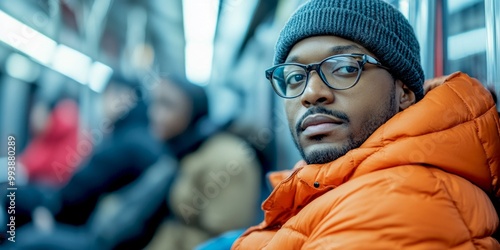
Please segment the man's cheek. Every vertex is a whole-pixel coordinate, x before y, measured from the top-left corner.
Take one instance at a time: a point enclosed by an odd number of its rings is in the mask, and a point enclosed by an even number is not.
[[[286,115],[286,119],[288,123],[288,124],[290,127],[294,126],[296,118],[295,120],[295,118],[293,113],[290,113],[288,109],[285,110]]]

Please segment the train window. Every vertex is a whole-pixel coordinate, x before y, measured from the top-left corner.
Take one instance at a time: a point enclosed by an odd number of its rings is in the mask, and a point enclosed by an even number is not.
[[[487,67],[486,56],[487,36],[485,24],[485,5],[484,0],[444,0],[443,23],[444,51],[444,73],[449,74],[458,71],[464,72],[478,79],[484,83],[487,81]]]

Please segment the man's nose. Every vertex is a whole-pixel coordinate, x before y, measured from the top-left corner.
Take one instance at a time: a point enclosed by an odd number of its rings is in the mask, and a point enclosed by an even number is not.
[[[302,106],[308,107],[312,105],[327,104],[334,102],[334,97],[333,90],[325,84],[316,71],[311,71],[306,88],[301,96],[300,95]]]

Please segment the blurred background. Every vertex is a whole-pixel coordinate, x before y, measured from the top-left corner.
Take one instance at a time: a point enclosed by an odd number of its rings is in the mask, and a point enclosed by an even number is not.
[[[271,66],[275,42],[285,21],[304,0],[7,0],[0,2],[0,139],[0,158],[7,156],[7,136],[16,136],[16,155],[21,155],[39,133],[47,129],[47,120],[54,119],[59,126],[52,129],[74,135],[67,140],[78,148],[63,148],[64,153],[77,149],[79,158],[71,160],[71,173],[84,163],[106,135],[105,91],[112,76],[118,74],[124,79],[135,79],[139,85],[140,97],[148,104],[154,99],[155,83],[171,76],[203,88],[207,94],[210,120],[245,140],[257,154],[263,175],[271,170],[290,169],[300,158],[292,142],[280,99],[276,96],[264,76],[264,70]],[[414,28],[421,45],[421,57],[427,79],[460,71],[478,79],[486,86],[493,86],[500,91],[500,0],[385,0],[400,10],[408,19]],[[80,147],[79,142],[87,142],[90,136],[90,144]]]

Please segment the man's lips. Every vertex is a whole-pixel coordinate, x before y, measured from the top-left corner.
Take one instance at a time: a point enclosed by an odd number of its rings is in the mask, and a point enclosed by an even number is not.
[[[314,136],[328,133],[337,128],[345,122],[335,117],[329,115],[321,114],[315,114],[306,117],[301,124],[300,129],[301,127],[301,133],[305,136]]]

